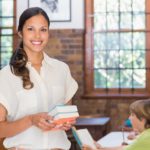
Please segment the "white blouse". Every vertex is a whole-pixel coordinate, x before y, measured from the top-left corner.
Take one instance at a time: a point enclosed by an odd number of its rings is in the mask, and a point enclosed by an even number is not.
[[[31,80],[34,84],[33,88],[29,90],[24,89],[22,85],[22,81],[20,77],[15,76],[11,71],[9,65],[3,68],[0,72],[0,103],[7,109],[8,115],[7,117],[8,121],[14,121],[25,116],[30,114],[34,114],[40,112],[48,112],[49,108],[53,105],[60,104],[64,104],[68,102],[73,96],[77,90],[78,86],[76,82],[72,77],[70,73],[69,66],[64,63],[55,59],[48,57],[44,52],[44,58],[40,72],[40,75],[31,65],[31,63],[27,62],[27,66],[30,72],[30,76]],[[49,131],[44,132],[40,129],[35,126],[31,126],[31,127],[20,133],[12,137],[6,138],[4,141],[4,145],[6,148],[17,147],[28,149],[43,149],[45,150],[55,148],[65,149],[66,150],[70,148],[70,142],[67,138],[67,136],[65,132],[61,130]]]

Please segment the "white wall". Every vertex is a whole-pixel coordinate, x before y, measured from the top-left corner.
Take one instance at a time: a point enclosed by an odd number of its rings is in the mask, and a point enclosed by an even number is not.
[[[84,0],[71,0],[72,8],[71,13],[72,17],[71,15],[71,21],[69,22],[52,22],[50,28],[53,29],[84,29]],[[21,13],[27,8],[28,8],[28,0],[17,0],[17,26],[18,24],[18,20]],[[35,1],[37,0],[32,0]],[[60,0],[62,1],[64,0]]]

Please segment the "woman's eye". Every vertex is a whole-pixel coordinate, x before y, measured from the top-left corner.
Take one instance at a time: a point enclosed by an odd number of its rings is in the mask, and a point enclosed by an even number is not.
[[[33,31],[33,28],[27,28],[28,31]]]
[[[48,30],[44,28],[40,30],[43,32],[46,32]]]

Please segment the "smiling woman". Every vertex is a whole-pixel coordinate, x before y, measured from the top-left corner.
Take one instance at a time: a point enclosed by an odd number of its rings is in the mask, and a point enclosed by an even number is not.
[[[49,29],[50,21],[47,15],[43,9],[36,7],[32,7],[24,11],[20,17],[18,29],[18,34],[21,39],[20,47],[15,50],[10,60],[10,64],[3,68],[0,72],[0,118],[2,118],[0,121],[0,139],[5,138],[3,143],[6,148],[12,150],[23,150],[28,149],[32,150],[39,149],[64,149],[66,150],[70,148],[70,143],[65,132],[65,131],[70,129],[72,125],[75,121],[75,119],[68,123],[69,124],[64,124],[58,127],[53,121],[53,119],[48,113],[50,107],[57,104],[67,104],[71,103],[71,99],[75,93],[78,87],[76,82],[71,75],[70,70],[67,64],[58,60],[49,57],[44,51],[49,39]]]

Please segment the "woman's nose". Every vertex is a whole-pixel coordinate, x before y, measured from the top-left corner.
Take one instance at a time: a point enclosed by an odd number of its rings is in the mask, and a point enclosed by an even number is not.
[[[35,38],[40,38],[40,33],[41,32],[37,31],[35,33]]]

